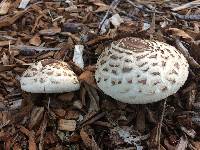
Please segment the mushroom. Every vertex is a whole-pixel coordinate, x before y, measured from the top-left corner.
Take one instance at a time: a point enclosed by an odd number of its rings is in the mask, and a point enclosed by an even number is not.
[[[71,69],[67,63],[52,59],[44,59],[31,65],[23,74],[20,80],[21,88],[23,90],[27,92],[36,93],[58,93],[69,92],[77,90],[80,88],[80,85],[76,75]]]
[[[97,62],[97,68],[95,74],[95,78],[97,82],[97,86],[106,94],[117,100],[125,103],[136,104],[143,104],[155,102],[163,99],[177,92],[183,85],[187,79],[189,71],[188,70],[189,66],[187,61],[185,57],[174,47],[162,42],[157,41],[143,40],[139,38],[132,37],[128,37],[112,42],[110,47],[105,49],[100,56]]]

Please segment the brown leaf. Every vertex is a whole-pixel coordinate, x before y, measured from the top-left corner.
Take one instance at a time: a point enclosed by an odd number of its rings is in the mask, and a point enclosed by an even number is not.
[[[176,28],[170,28],[165,31],[168,32],[172,34],[172,35],[176,37],[180,37],[186,40],[193,41],[193,38],[188,34],[184,31],[180,29]]]

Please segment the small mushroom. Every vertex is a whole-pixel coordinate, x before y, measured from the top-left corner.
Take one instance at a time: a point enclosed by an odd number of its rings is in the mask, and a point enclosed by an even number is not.
[[[106,94],[119,101],[132,104],[144,104],[158,101],[163,99],[177,92],[187,79],[189,71],[188,70],[189,66],[187,61],[183,55],[174,47],[162,42],[146,40],[141,39],[132,37],[128,37],[112,42],[111,46],[103,51],[97,62],[97,69],[95,73],[95,77],[98,87]]]
[[[20,80],[21,88],[23,90],[27,92],[36,93],[58,93],[69,92],[77,90],[80,88],[80,85],[76,75],[75,74],[71,69],[67,63],[52,59],[46,59],[35,63],[28,68],[23,74]]]

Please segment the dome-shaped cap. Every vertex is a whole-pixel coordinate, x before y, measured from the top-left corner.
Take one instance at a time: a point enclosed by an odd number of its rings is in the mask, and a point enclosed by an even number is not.
[[[28,68],[23,74],[20,80],[21,87],[23,91],[34,93],[58,93],[69,92],[77,90],[80,88],[80,85],[76,75],[75,74],[70,68],[68,64],[67,63],[52,59],[46,59],[35,63]]]
[[[142,104],[154,102],[161,100],[177,92],[187,79],[188,75],[188,63],[184,56],[174,47],[162,42],[146,40],[141,39],[132,37],[128,37],[112,42],[111,46],[103,51],[97,62],[97,69],[95,73],[95,78],[97,82],[98,87],[106,94],[119,101],[132,104]]]

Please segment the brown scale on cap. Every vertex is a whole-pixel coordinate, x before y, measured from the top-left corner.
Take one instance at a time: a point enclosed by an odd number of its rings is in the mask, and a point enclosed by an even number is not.
[[[130,72],[133,68],[128,67],[124,67],[123,69],[122,67],[122,72],[125,73]]]
[[[142,51],[149,46],[147,42],[141,41],[140,39],[136,39],[135,37],[135,39],[131,38],[125,38],[123,39],[118,41],[112,42],[117,45],[118,44],[120,43],[119,47],[126,49],[128,49],[132,51]],[[127,53],[130,54],[132,53]]]

